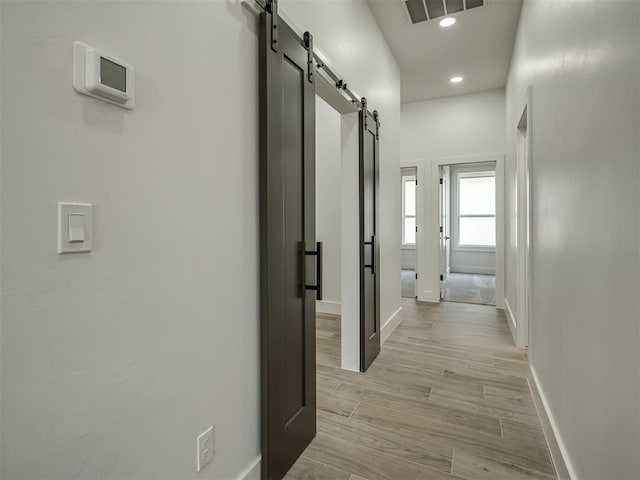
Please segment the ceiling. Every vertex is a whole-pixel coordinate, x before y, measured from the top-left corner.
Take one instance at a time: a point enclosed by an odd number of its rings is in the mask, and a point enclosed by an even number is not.
[[[457,19],[456,23],[448,28],[439,27],[439,18],[411,25],[402,0],[367,0],[376,19],[401,68],[402,103],[424,100],[504,87],[509,67],[522,0],[484,0],[487,5],[451,15]],[[449,79],[455,75],[460,75],[465,79],[459,84],[450,84]]]

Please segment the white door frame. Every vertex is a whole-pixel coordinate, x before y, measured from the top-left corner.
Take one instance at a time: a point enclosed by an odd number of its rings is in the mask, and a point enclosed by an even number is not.
[[[516,212],[517,238],[517,278],[516,293],[517,297],[514,340],[517,346],[523,348],[529,346],[532,312],[532,279],[533,275],[531,238],[532,232],[532,153],[531,130],[531,102],[532,90],[529,85],[526,92],[524,104],[516,128],[516,184],[517,188],[516,199],[517,205]]]
[[[341,267],[341,296],[339,304],[323,301],[319,303],[325,313],[339,314],[341,318],[341,369],[360,372],[360,307],[359,218],[359,162],[358,111],[356,107],[336,90],[335,86],[322,75],[315,75],[316,94],[340,114],[341,130],[340,134],[342,171],[341,172],[341,205],[340,214],[341,230],[340,235]]]
[[[400,162],[400,171],[404,168],[416,168],[416,217],[416,225],[417,229],[416,233],[415,254],[415,272],[417,276],[415,283],[415,296],[418,297],[418,285],[420,278],[419,272],[420,244],[420,228],[422,209],[423,195],[421,186],[423,182],[422,176],[424,167],[423,162],[419,161],[408,161],[404,162]],[[402,249],[402,230],[401,233],[401,240],[400,244]],[[399,228],[403,228],[402,222]],[[402,212],[401,214],[401,222],[402,220]],[[401,204],[401,209],[404,207]]]
[[[451,261],[451,254],[452,248],[451,244],[452,234],[452,220],[451,216],[452,208],[452,184],[451,180],[452,178],[451,169],[449,165],[442,167],[442,175],[444,179],[444,198],[446,199],[445,212],[444,211],[445,218],[444,229],[445,243],[444,276],[444,281],[446,281],[450,273]]]
[[[475,163],[495,162],[496,168],[495,172],[496,178],[496,308],[504,309],[505,269],[504,203],[504,153],[491,153],[476,155],[432,158],[431,165],[430,185],[431,189],[431,212],[430,221],[425,222],[428,227],[424,233],[429,247],[429,259],[433,268],[429,269],[429,278],[424,279],[428,284],[424,290],[425,296],[424,300],[436,303],[440,302],[439,258],[440,254],[439,243],[440,234],[439,229],[440,225],[439,212],[439,178],[440,167],[446,165],[457,165]]]

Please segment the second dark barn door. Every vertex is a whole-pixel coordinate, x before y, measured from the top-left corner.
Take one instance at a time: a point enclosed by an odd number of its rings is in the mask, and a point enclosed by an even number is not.
[[[377,112],[372,113],[368,112],[365,99],[363,99],[359,122],[360,132],[360,263],[360,327],[361,334],[360,363],[360,370],[365,372],[380,352],[380,257],[378,233],[379,225],[379,146],[378,138],[379,126]]]
[[[315,333],[315,300],[321,296],[316,282],[321,280],[321,248],[315,244],[315,87],[309,63],[309,53],[312,41],[304,42],[278,17],[277,12],[261,13],[260,74],[260,117],[261,299],[262,432],[262,478],[278,480],[283,477],[316,434]]]

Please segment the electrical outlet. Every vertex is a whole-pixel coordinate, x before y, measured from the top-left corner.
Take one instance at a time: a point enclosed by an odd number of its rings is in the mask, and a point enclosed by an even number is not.
[[[207,464],[211,462],[215,454],[214,431],[214,427],[212,426],[197,437],[197,472],[200,472]]]

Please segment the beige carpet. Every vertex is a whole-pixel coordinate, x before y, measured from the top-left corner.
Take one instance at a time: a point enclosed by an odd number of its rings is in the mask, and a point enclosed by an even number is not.
[[[401,272],[401,296],[407,298],[415,298],[415,270],[406,270],[402,269]]]
[[[491,275],[470,274],[458,273],[450,273],[446,282],[444,300],[452,302],[480,304],[487,305],[495,305],[495,276]]]

